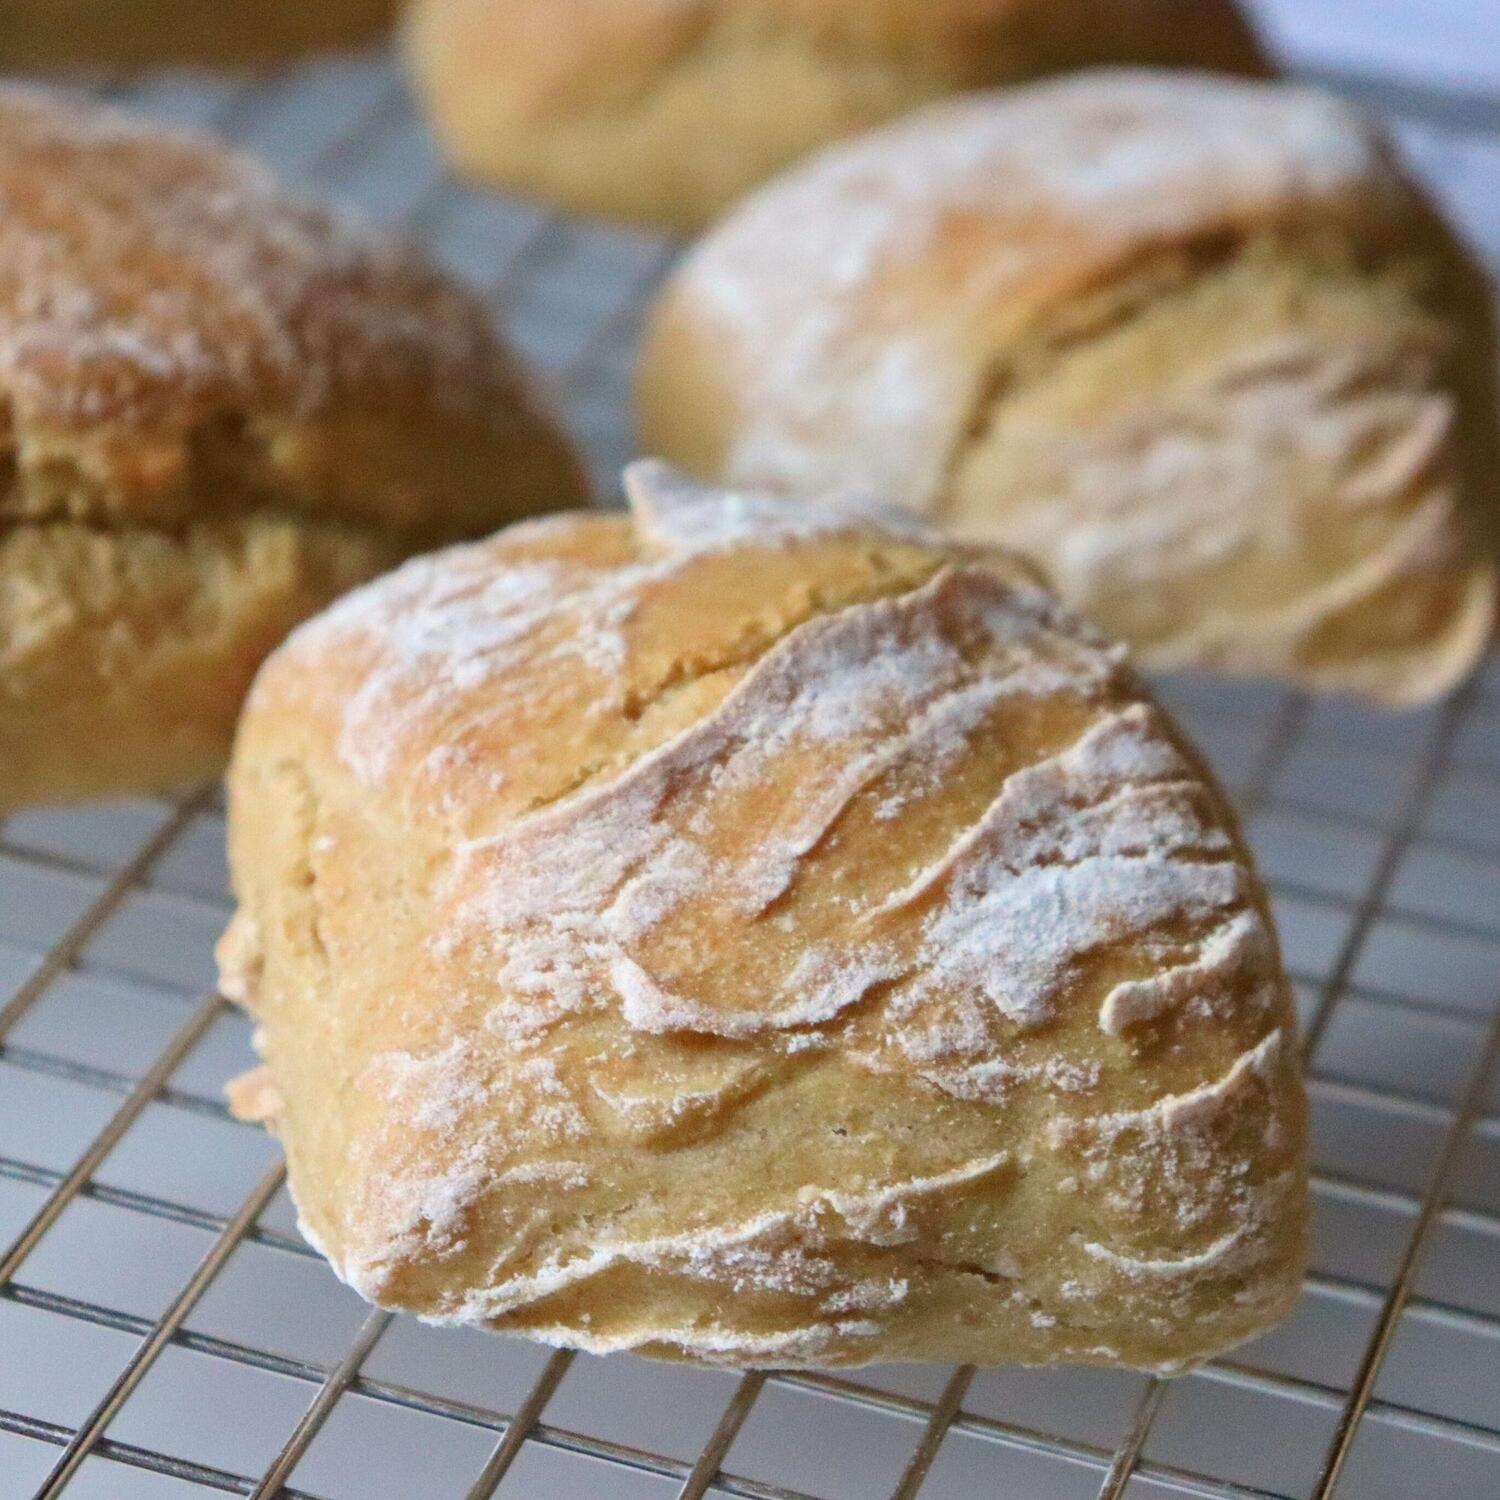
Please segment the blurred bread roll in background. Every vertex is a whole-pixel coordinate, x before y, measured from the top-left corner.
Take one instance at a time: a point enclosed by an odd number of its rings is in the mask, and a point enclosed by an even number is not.
[[[140,68],[172,64],[235,66],[271,64],[310,50],[342,47],[370,40],[390,29],[398,0],[5,0],[0,7],[0,68],[30,70]]]
[[[407,25],[415,79],[443,144],[458,168],[477,179],[534,194],[568,209],[683,230],[699,228],[764,179],[814,149],[955,92],[1106,62],[1162,63],[1256,73],[1265,70],[1264,56],[1232,0],[546,0],[415,0]]]
[[[217,772],[226,756],[241,698],[259,661],[297,621],[408,554],[548,508],[580,503],[584,488],[568,446],[533,405],[483,306],[407,252],[363,227],[287,196],[262,169],[207,142],[167,133],[121,112],[36,89],[0,90],[0,428],[7,479],[0,491],[0,811],[31,801],[174,786]]]
[[[947,103],[824,154],[766,187],[692,250],[655,308],[639,383],[642,444],[704,477],[810,496],[850,487],[877,490],[965,537],[1009,545],[1040,560],[1063,596],[1157,667],[1200,665],[1411,704],[1441,693],[1469,670],[1492,632],[1496,590],[1497,450],[1493,321],[1489,284],[1400,167],[1378,129],[1351,105],[1305,87],[1141,71],[1105,71]]]
[[[702,490],[654,463],[626,476],[634,514],[556,516],[414,561],[303,626],[267,664],[249,698],[231,769],[230,847],[239,910],[220,949],[223,992],[250,1008],[266,1067],[233,1090],[238,1112],[268,1119],[283,1143],[304,1232],[361,1295],[432,1321],[481,1325],[569,1346],[750,1366],[845,1365],[898,1358],[1180,1367],[1276,1322],[1297,1295],[1306,1226],[1306,1125],[1292,1010],[1261,888],[1227,805],[1199,760],[1112,647],[1049,597],[1018,558],[945,543],[902,515]]]

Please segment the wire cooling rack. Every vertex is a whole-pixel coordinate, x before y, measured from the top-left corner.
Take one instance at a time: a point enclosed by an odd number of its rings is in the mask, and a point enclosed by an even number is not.
[[[1304,1301],[1283,1329],[1171,1383],[1122,1372],[875,1368],[845,1376],[730,1374],[556,1352],[475,1332],[432,1329],[361,1305],[297,1236],[274,1142],[226,1116],[220,1088],[250,1060],[246,1022],[212,994],[211,945],[228,913],[218,794],[23,814],[0,827],[0,1500],[191,1500],[213,1492],[290,1500],[645,1500],[731,1496],[778,1500],[1166,1500],[1166,1496],[1474,1500],[1500,1493],[1500,662],[1439,708],[1398,718],[1263,687],[1177,679],[1162,686],[1237,797],[1271,885],[1306,1030],[1316,1131],[1316,1243]],[[457,272],[488,289],[516,344],[543,376],[607,484],[631,449],[626,384],[643,300],[670,262],[673,247],[650,236],[567,223],[535,205],[462,191],[442,175],[387,56],[311,65],[261,81],[158,80],[110,91],[160,116],[219,129],[318,191],[338,194],[421,238]],[[1484,0],[1409,0],[1414,40],[1394,49],[1384,25],[1404,0],[1267,0],[1266,9],[1308,66],[1394,103],[1405,141],[1489,257],[1500,263],[1500,52]],[[1446,7],[1454,29],[1446,53],[1432,18]]]

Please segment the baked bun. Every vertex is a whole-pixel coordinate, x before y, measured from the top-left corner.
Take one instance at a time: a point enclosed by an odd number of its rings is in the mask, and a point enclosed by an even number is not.
[[[763,190],[695,249],[661,298],[643,359],[639,405],[644,445],[707,477],[810,496],[851,485],[874,488],[967,537],[1015,547],[1042,562],[1060,593],[1154,666],[1197,664],[1410,703],[1437,695],[1468,671],[1489,638],[1494,617],[1497,444],[1490,289],[1361,113],[1310,88],[1141,72],[1104,72],[943,105],[821,157]]]
[[[410,563],[299,630],[266,664],[249,699],[231,770],[231,856],[240,908],[220,948],[223,990],[253,1011],[266,1067],[237,1091],[241,1110],[266,1115],[283,1142],[306,1234],[360,1294],[388,1306],[597,1351],[623,1349],[737,1365],[844,1365],[891,1358],[1174,1366],[1224,1348],[1277,1320],[1296,1294],[1303,1247],[1305,1126],[1291,1010],[1260,888],[1225,803],[1195,755],[1112,649],[1062,610],[1007,553],[956,547],[864,507],[807,506],[696,489],[655,463],[628,471],[633,516],[558,516]]]
[[[208,145],[161,133],[114,111],[27,89],[0,89],[0,418],[7,472],[0,494],[0,811],[26,802],[179,785],[222,768],[241,698],[258,663],[296,621],[406,555],[546,508],[579,503],[582,481],[564,442],[532,407],[481,306],[404,252],[357,227],[285,197],[257,167]]]
[[[0,9],[0,66],[13,69],[133,68],[172,64],[249,65],[275,62],[314,49],[345,46],[369,40],[387,30],[393,22],[397,0],[5,0]]]
[[[952,93],[1105,62],[1161,63],[1263,73],[1267,64],[1233,0],[547,0],[415,0],[408,19],[409,52],[418,86],[447,151],[460,169],[476,178],[552,199],[563,208],[684,230],[706,224],[761,181],[812,150]]]

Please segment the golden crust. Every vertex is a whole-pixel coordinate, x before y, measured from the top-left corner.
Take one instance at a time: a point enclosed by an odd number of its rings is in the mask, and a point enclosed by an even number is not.
[[[394,537],[312,522],[252,516],[197,523],[172,534],[139,528],[109,534],[65,522],[0,530],[0,809],[124,792],[181,789],[217,776],[224,765],[241,702],[259,663],[293,626],[354,585],[399,562],[407,550]]]
[[[231,857],[240,908],[219,950],[224,991],[254,1013],[266,1065],[242,1102],[282,1137],[305,1231],[352,1286],[382,1304],[575,1346],[746,1365],[839,1365],[894,1358],[1179,1366],[1247,1337],[1281,1316],[1297,1291],[1305,1226],[1305,1123],[1290,1004],[1260,890],[1223,798],[1115,652],[1056,606],[1008,554],[948,545],[890,516],[697,491],[654,464],[628,475],[635,517],[555,517],[407,565],[300,629],[266,664],[248,701],[231,770]]]
[[[583,481],[564,441],[536,409],[480,305],[413,257],[362,228],[287,197],[259,167],[202,142],[159,132],[118,112],[19,87],[0,91],[0,493],[0,809],[43,796],[177,784],[218,768],[226,755],[237,703],[259,659],[297,620],[408,553],[582,498]]]
[[[554,452],[551,475],[513,464],[519,437],[535,431],[513,362],[496,340],[482,306],[413,255],[357,222],[289,196],[259,165],[203,141],[166,132],[121,112],[38,90],[10,88],[0,98],[0,403],[20,493],[4,497],[7,514],[171,524],[197,511],[207,490],[224,506],[254,506],[266,492],[289,509],[453,536],[557,501],[544,492],[567,462]]]
[[[554,199],[567,208],[688,230],[700,227],[759,182],[815,148],[956,91],[1107,62],[1161,63],[1263,73],[1265,58],[1231,0],[878,0],[557,0],[543,8],[522,0],[417,0],[408,17],[408,41],[415,76],[445,146],[459,167],[475,176]]]
[[[1438,695],[1472,667],[1494,626],[1497,445],[1493,324],[1487,283],[1393,159],[1380,132],[1349,106],[1314,90],[1184,75],[1110,71],[947,104],[828,153],[758,194],[691,253],[656,307],[640,372],[642,442],[705,477],[811,495],[848,485],[872,487],[967,536],[1014,547],[1039,559],[1064,597],[1157,665],[1203,664],[1407,703]]]
[[[10,69],[134,68],[175,64],[234,66],[269,64],[310,50],[346,46],[368,40],[387,30],[394,20],[397,0],[105,0],[7,0],[0,12],[0,64]]]

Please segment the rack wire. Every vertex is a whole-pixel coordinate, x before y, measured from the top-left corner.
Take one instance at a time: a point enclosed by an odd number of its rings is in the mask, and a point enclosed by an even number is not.
[[[1315,1249],[1304,1300],[1285,1328],[1171,1383],[1119,1371],[1014,1371],[884,1366],[842,1375],[716,1372],[556,1352],[479,1333],[432,1329],[358,1304],[297,1236],[274,1144],[224,1111],[221,1084],[249,1061],[247,1025],[213,993],[208,951],[228,912],[218,793],[24,814],[0,826],[0,1500],[180,1500],[215,1493],[285,1500],[723,1500],[1167,1500],[1410,1500],[1469,1500],[1500,1493],[1500,660],[1436,710],[1394,717],[1270,688],[1181,677],[1161,686],[1236,796],[1271,886],[1304,1021],[1315,1121]],[[387,55],[330,61],[247,82],[165,77],[109,91],[156,115],[221,131],[319,192],[337,193],[410,234],[487,293],[520,350],[545,380],[608,490],[630,450],[627,383],[642,307],[676,250],[653,236],[568,222],[531,203],[465,191],[442,173]],[[1381,39],[1347,0],[1266,1],[1273,21],[1350,18],[1372,39],[1340,76],[1395,106],[1403,140],[1494,264],[1500,260],[1500,56],[1461,55],[1435,77],[1380,77]],[[1340,71],[1310,43],[1309,67]]]

